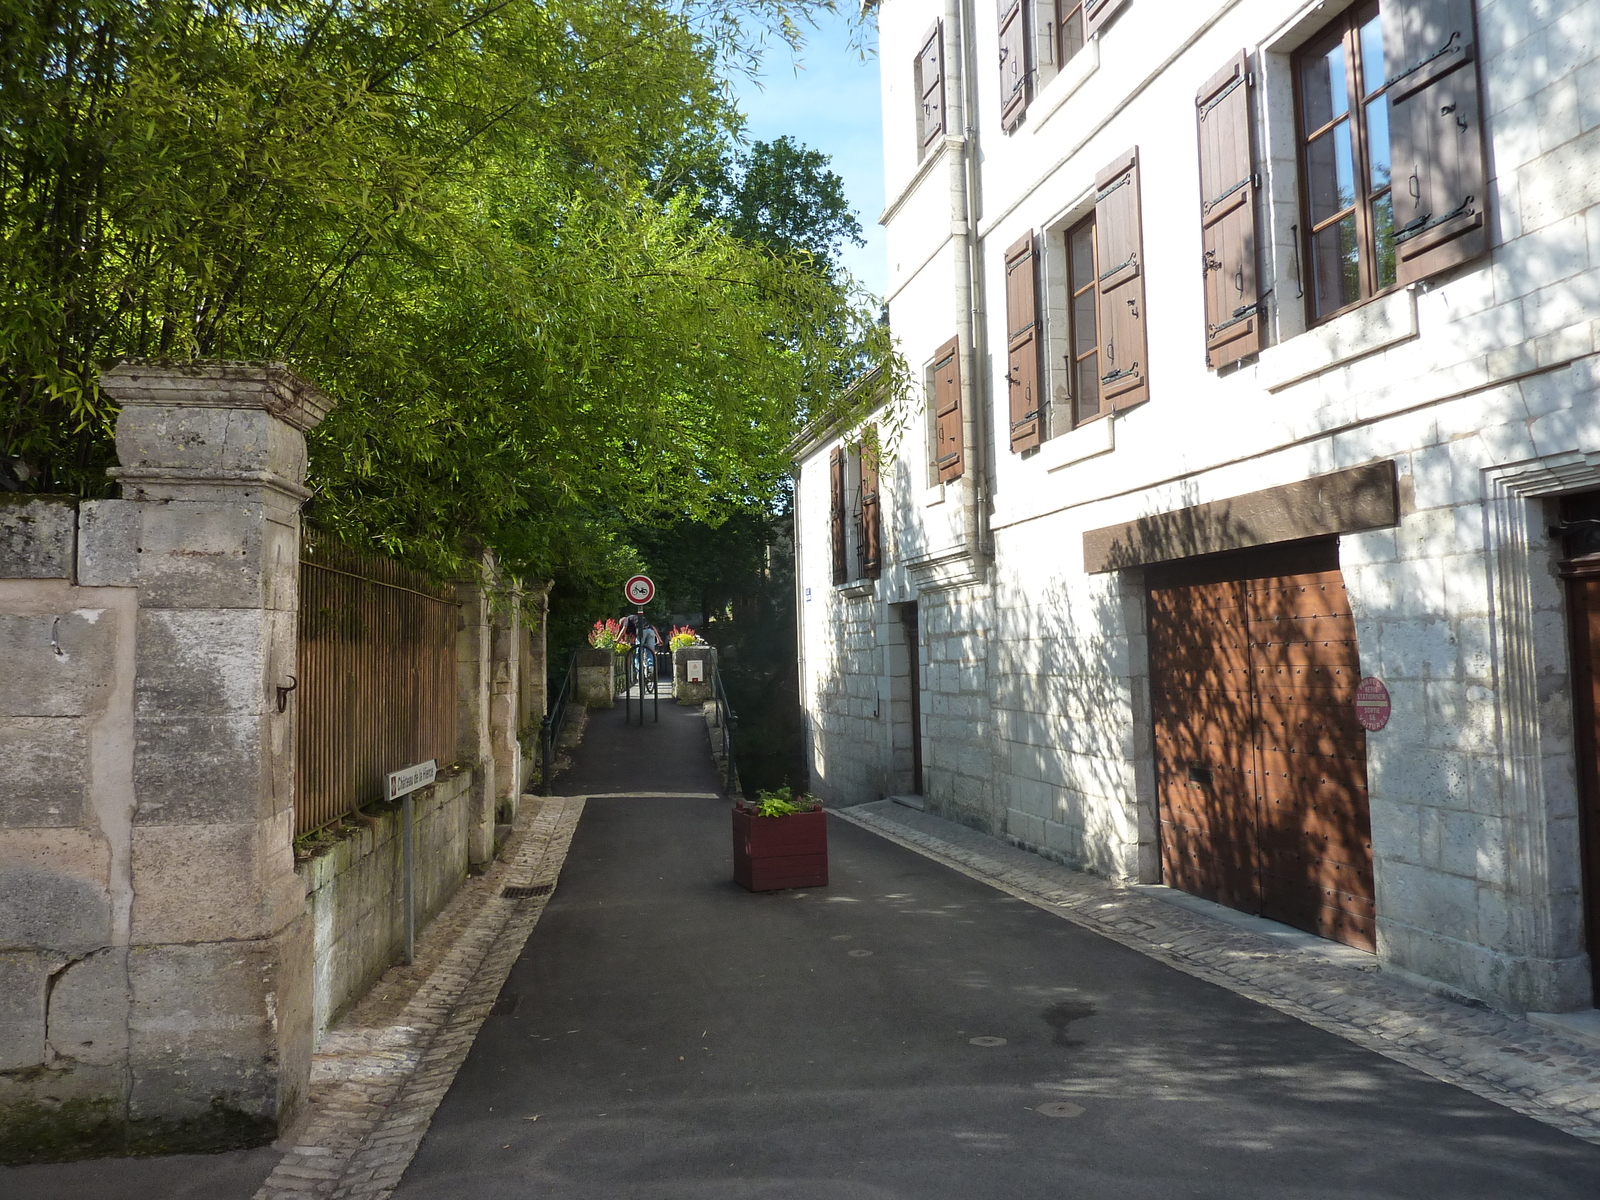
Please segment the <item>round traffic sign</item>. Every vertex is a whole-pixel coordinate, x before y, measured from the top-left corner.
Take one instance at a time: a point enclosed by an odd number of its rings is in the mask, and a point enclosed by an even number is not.
[[[1384,728],[1388,723],[1391,713],[1391,700],[1387,689],[1381,680],[1374,677],[1366,677],[1359,682],[1355,691],[1354,704],[1357,719],[1364,729],[1375,732]]]
[[[641,606],[648,603],[653,599],[655,592],[655,585],[649,577],[644,575],[635,575],[626,582],[624,591],[627,599],[630,603]]]

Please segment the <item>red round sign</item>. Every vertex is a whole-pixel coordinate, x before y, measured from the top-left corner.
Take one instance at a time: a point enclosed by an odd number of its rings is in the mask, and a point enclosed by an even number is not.
[[[1391,713],[1390,697],[1384,682],[1374,677],[1367,677],[1360,681],[1355,691],[1354,704],[1358,722],[1368,731],[1378,731],[1387,726]]]
[[[655,586],[650,578],[644,575],[635,575],[628,580],[625,585],[625,596],[630,603],[641,606],[647,604],[653,599],[655,592]]]

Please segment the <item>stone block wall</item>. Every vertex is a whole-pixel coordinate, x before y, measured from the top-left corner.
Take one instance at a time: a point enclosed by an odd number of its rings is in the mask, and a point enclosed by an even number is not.
[[[295,694],[278,695],[296,673],[300,527],[306,465],[304,436],[330,404],[316,389],[276,365],[121,366],[103,375],[102,387],[118,401],[119,500],[0,497],[0,1037],[0,1158],[12,1161],[254,1144],[271,1138],[304,1101],[315,1034],[396,956],[400,885],[392,832],[362,833],[297,875],[294,859]],[[527,637],[516,592],[489,563],[464,588],[458,659],[461,719],[457,763],[419,806],[419,917],[435,913],[473,865],[493,857],[496,814],[510,821],[522,782],[520,695]]]
[[[399,808],[378,815],[328,850],[298,866],[312,931],[312,1029],[317,1039],[399,958],[404,948],[404,914],[401,902],[402,824]],[[473,772],[456,768],[442,772],[436,783],[413,794],[416,924],[419,929],[438,914],[467,876],[473,799]]]

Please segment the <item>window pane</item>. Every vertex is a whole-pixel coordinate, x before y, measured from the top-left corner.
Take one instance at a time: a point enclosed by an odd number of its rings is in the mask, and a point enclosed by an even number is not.
[[[1359,35],[1362,69],[1362,86],[1368,96],[1386,83],[1386,73],[1381,20],[1375,16],[1360,27]]]
[[[1393,285],[1396,280],[1396,263],[1393,218],[1392,196],[1388,191],[1372,202],[1374,236],[1376,243],[1377,286],[1381,289]]]
[[[1324,55],[1307,59],[1302,65],[1302,83],[1305,127],[1309,130],[1315,130],[1348,111],[1348,97],[1345,68],[1345,53],[1342,42],[1334,46]]]
[[[1355,216],[1352,214],[1312,236],[1314,298],[1318,313],[1328,313],[1358,299],[1360,291],[1359,262]]]
[[[1366,104],[1367,140],[1370,168],[1370,187],[1373,191],[1389,186],[1391,179],[1391,167],[1388,99],[1386,93]]]
[[[1100,410],[1099,399],[1098,353],[1092,353],[1077,364],[1077,385],[1075,395],[1078,420],[1083,420],[1098,414]]]
[[[1061,19],[1060,26],[1061,47],[1060,52],[1060,63],[1065,64],[1081,50],[1084,45],[1082,4],[1073,4],[1069,13]]]
[[[1319,222],[1354,204],[1354,179],[1353,150],[1350,125],[1347,119],[1341,122],[1330,131],[1313,140],[1307,147],[1307,170],[1313,222]]]
[[[1096,326],[1097,295],[1091,288],[1074,298],[1073,305],[1073,328],[1074,338],[1073,351],[1075,357],[1093,350],[1098,340]]]
[[[1094,283],[1094,259],[1093,252],[1094,228],[1092,222],[1080,226],[1070,234],[1069,251],[1071,259],[1071,272],[1072,290],[1076,292]]]

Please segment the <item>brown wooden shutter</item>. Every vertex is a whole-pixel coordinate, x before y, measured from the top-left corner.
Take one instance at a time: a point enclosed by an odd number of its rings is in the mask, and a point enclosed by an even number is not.
[[[1030,232],[1008,249],[1005,255],[1010,433],[1010,447],[1014,453],[1037,447],[1041,441],[1040,386],[1040,345],[1038,311],[1038,260],[1034,234]]]
[[[934,452],[937,481],[941,483],[961,478],[964,469],[959,347],[957,338],[953,338],[936,351],[934,370]]]
[[[1389,102],[1397,282],[1403,284],[1423,279],[1488,251],[1486,180],[1473,6],[1471,0],[1388,0],[1382,7]]]
[[[1138,152],[1136,148],[1119,158],[1098,175],[1095,214],[1099,277],[1101,401],[1103,411],[1121,411],[1149,399]]]
[[[1093,36],[1123,8],[1128,0],[1085,0],[1084,11],[1084,37],[1086,41]]]
[[[848,568],[846,538],[845,493],[845,471],[844,452],[842,447],[835,447],[830,456],[830,514],[832,558],[832,582],[837,585],[848,581]]]
[[[1219,368],[1260,350],[1262,343],[1257,258],[1257,198],[1259,187],[1253,135],[1253,74],[1243,51],[1201,89],[1196,99],[1199,142],[1203,271],[1206,308],[1206,345],[1208,366]]]
[[[936,22],[926,37],[921,51],[918,56],[916,72],[919,91],[919,128],[921,136],[920,146],[923,152],[945,132],[945,106],[943,72],[942,35],[941,23]]]
[[[1008,133],[1019,124],[1025,112],[1030,90],[1031,77],[1025,14],[1022,0],[1014,0],[1001,11],[999,35],[999,69],[1001,92],[1001,121],[1003,127]]]
[[[869,428],[864,435],[860,451],[861,549],[862,575],[866,578],[880,577],[883,562],[879,471],[878,464],[879,448],[875,428]]]

